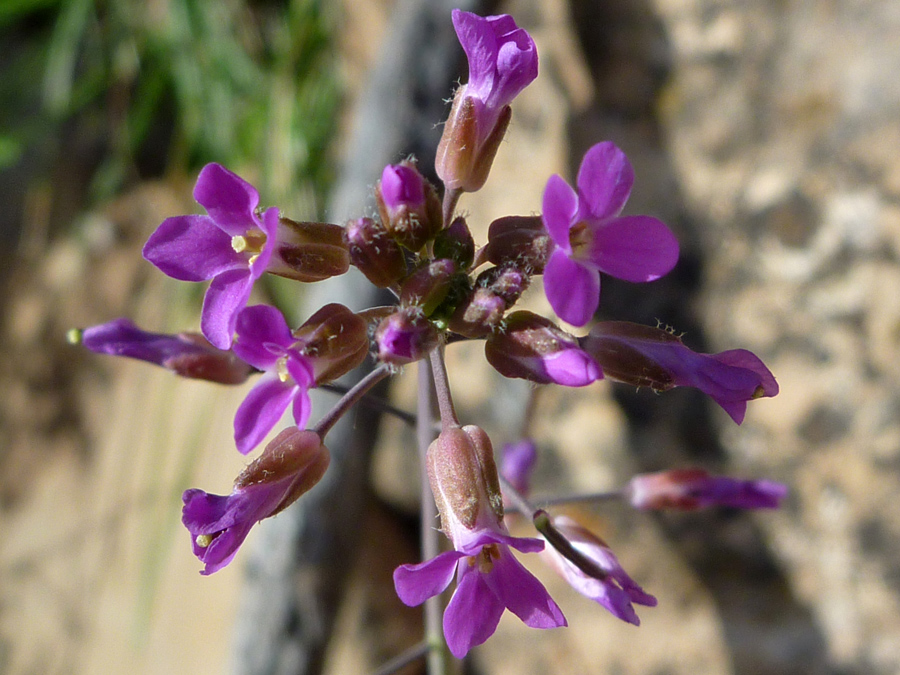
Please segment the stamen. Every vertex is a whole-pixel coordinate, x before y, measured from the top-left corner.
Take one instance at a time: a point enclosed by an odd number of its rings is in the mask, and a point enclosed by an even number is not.
[[[244,251],[248,248],[248,243],[245,237],[240,235],[232,236],[231,243],[232,247],[235,252],[240,253]]]
[[[281,382],[286,382],[290,379],[290,375],[287,369],[286,365],[287,357],[282,357],[277,361],[276,370],[277,374]]]
[[[206,534],[196,535],[195,542],[199,547],[203,548],[207,548],[212,542],[214,538],[212,535]]]

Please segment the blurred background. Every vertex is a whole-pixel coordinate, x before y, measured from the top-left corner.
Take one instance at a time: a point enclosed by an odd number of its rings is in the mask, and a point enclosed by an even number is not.
[[[506,616],[494,638],[473,652],[468,673],[891,675],[900,671],[900,162],[900,6],[890,0],[513,0],[457,3],[483,12],[508,12],[535,36],[542,74],[515,102],[512,126],[484,190],[460,202],[479,241],[494,217],[539,212],[543,186],[552,172],[572,179],[587,147],[611,139],[628,152],[638,176],[628,210],[664,218],[683,241],[682,259],[666,280],[640,287],[604,279],[601,317],[673,325],[698,352],[748,347],[766,361],[781,385],[779,397],[752,402],[742,427],[690,390],[656,395],[600,383],[581,391],[546,390],[530,429],[541,447],[535,493],[616,489],[635,472],[699,464],[717,472],[784,481],[792,490],[787,505],[776,513],[635,514],[618,506],[581,507],[579,513],[611,545],[630,574],[661,603],[640,611],[641,628],[621,624],[536,564],[530,564],[566,612],[571,628],[539,633]],[[254,574],[271,536],[291,537],[287,512],[252,534],[230,568],[203,578],[180,523],[181,491],[191,486],[224,493],[246,461],[233,450],[230,419],[246,390],[178,380],[149,366],[96,356],[65,344],[65,330],[128,315],[152,331],[195,330],[203,288],[166,279],[139,257],[145,239],[166,216],[200,211],[190,196],[196,174],[207,161],[221,162],[257,186],[263,199],[294,219],[340,220],[374,211],[368,193],[384,164],[416,152],[426,169],[455,82],[466,75],[460,51],[437,48],[454,40],[444,0],[220,0],[10,0],[0,5],[0,354],[0,673],[366,673],[420,639],[419,612],[402,607],[391,589],[392,567],[415,560],[415,447],[403,425],[388,419],[362,465],[365,487],[360,520],[340,492],[328,503],[352,528],[355,546],[340,560],[332,594],[294,607],[304,626],[319,616],[316,657],[306,664],[253,666],[244,652],[262,626],[248,625]],[[450,375],[462,418],[487,427],[497,447],[521,434],[527,388],[492,375],[476,345],[450,351]],[[305,311],[294,286],[271,283],[258,292],[301,321]],[[389,392],[398,405],[412,409],[410,368]],[[306,579],[295,570],[284,593],[303,599]],[[538,283],[525,302],[545,310]],[[299,630],[281,625],[282,643]]]

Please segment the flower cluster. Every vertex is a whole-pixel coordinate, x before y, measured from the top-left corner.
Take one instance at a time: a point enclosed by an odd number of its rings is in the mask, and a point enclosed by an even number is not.
[[[650,215],[621,215],[636,178],[626,155],[610,141],[596,144],[586,152],[573,188],[559,175],[547,179],[541,215],[502,217],[489,224],[487,241],[477,246],[466,219],[455,210],[461,196],[484,186],[512,115],[511,102],[538,74],[535,41],[508,16],[481,17],[456,9],[451,19],[469,63],[469,79],[456,93],[437,152],[438,187],[424,178],[413,158],[385,167],[373,192],[378,214],[341,224],[291,221],[276,207],[261,208],[257,189],[217,163],[202,168],[193,195],[207,213],[166,218],[145,244],[143,256],[165,274],[182,281],[209,282],[199,322],[201,334],[148,333],[122,318],[72,334],[93,352],[131,357],[159,365],[179,375],[233,386],[257,378],[234,417],[235,447],[246,455],[263,443],[290,407],[293,420],[236,479],[230,495],[212,495],[194,488],[184,492],[183,522],[206,575],[224,568],[234,557],[254,523],[281,512],[319,481],[330,462],[324,440],[330,428],[378,382],[407,364],[430,360],[441,409],[442,431],[424,453],[430,484],[451,549],[419,564],[400,565],[393,576],[401,601],[414,606],[440,594],[456,579],[456,587],[444,616],[443,629],[450,651],[459,658],[491,636],[506,608],[532,628],[566,626],[561,608],[511,551],[541,553],[574,588],[628,623],[639,624],[633,604],[654,606],[657,601],[626,573],[607,544],[569,517],[551,516],[526,504],[535,446],[526,442],[503,460],[507,483],[502,490],[490,440],[481,428],[457,421],[443,363],[443,347],[464,340],[483,340],[486,360],[503,376],[545,385],[584,387],[605,378],[662,391],[678,386],[698,387],[741,424],[749,400],[777,394],[778,386],[763,362],[745,349],[700,355],[666,330],[621,322],[595,323],[581,336],[568,333],[554,318],[580,329],[591,323],[600,301],[600,273],[635,282],[650,282],[668,273],[677,263],[680,248],[670,228]],[[250,303],[255,283],[269,273],[308,284],[346,272],[353,265],[375,286],[391,290],[397,304],[356,313],[339,304],[326,304],[295,329],[274,306]],[[741,508],[775,507],[785,494],[778,484],[744,482],[685,471],[636,478],[622,494],[637,508],[694,508],[719,504]],[[362,366],[371,354],[375,367],[310,428],[310,391]],[[555,318],[514,308],[535,277],[540,277]],[[503,496],[534,521],[541,538],[513,537],[507,528]]]

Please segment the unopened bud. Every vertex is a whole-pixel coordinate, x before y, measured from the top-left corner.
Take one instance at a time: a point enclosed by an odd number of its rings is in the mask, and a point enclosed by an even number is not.
[[[426,454],[426,465],[430,483],[441,517],[443,531],[458,546],[468,531],[481,527],[496,527],[503,519],[503,502],[490,439],[480,427],[469,425],[464,427],[452,427],[443,431],[431,444]]]
[[[488,242],[486,249],[487,259],[496,265],[509,265],[520,269],[530,274],[542,274],[545,266],[555,246],[544,226],[541,216],[508,216],[495,220],[490,224],[488,232]]]
[[[378,347],[378,357],[381,362],[397,365],[402,365],[416,361],[424,357],[439,344],[439,334],[433,324],[416,308],[402,308],[381,321],[375,332],[375,340]]]
[[[397,165],[388,165],[383,171],[382,178],[376,186],[375,192],[376,200],[384,225],[392,237],[401,245],[413,251],[418,251],[439,232],[442,226],[441,203],[433,186],[424,179],[417,169],[414,162],[406,160]]]
[[[268,516],[275,515],[295,501],[320,481],[330,463],[330,454],[318,434],[313,431],[290,427],[279,433],[265,448],[261,455],[243,470],[234,482],[234,489],[241,490],[264,484],[274,484],[287,479],[291,480],[289,488],[281,500]]]
[[[417,306],[425,316],[429,316],[446,297],[450,288],[450,284],[456,270],[456,264],[450,259],[440,259],[426,263],[407,278],[401,287],[400,298],[401,306]]]
[[[486,181],[495,156],[511,120],[511,106],[504,106],[496,118],[484,114],[484,104],[467,94],[467,85],[458,89],[436,153],[435,170],[447,189],[474,192],[480,189]],[[492,128],[481,128],[488,124],[492,124]]]
[[[360,218],[349,222],[344,229],[344,240],[348,247],[350,260],[366,277],[371,283],[380,288],[387,288],[397,283],[405,276],[407,271],[404,253],[399,245],[390,235],[384,225],[370,218]]]
[[[277,231],[277,244],[266,271],[281,276],[303,282],[315,282],[345,273],[349,268],[349,255],[342,237],[343,228],[335,224],[312,222],[298,222],[281,216]]]
[[[467,337],[476,339],[487,336],[500,326],[507,308],[507,303],[499,296],[484,288],[476,288],[459,304],[449,320],[448,327],[454,332]]]
[[[475,242],[465,220],[462,216],[457,216],[448,227],[440,231],[435,239],[433,250],[435,258],[447,258],[452,259],[460,270],[467,270],[473,263],[475,252]]]
[[[604,376],[599,366],[586,352],[579,347],[576,339],[559,328],[548,319],[526,311],[517,311],[507,317],[505,330],[493,333],[486,342],[485,355],[490,364],[505,377],[526,379],[541,384],[553,383],[575,387],[585,386]]]
[[[215,348],[201,334],[185,333],[173,335],[153,333],[142,330],[128,319],[120,318],[101,325],[93,326],[80,331],[70,331],[70,340],[76,340],[92,352],[137,359],[161,366],[183,377],[206,380],[222,384],[239,384],[245,381],[254,369],[231,352]]]
[[[306,322],[292,333],[302,345],[301,353],[308,358],[313,366],[316,384],[332,381],[360,365],[368,354],[369,344],[366,320],[350,311],[347,307],[337,303],[330,303],[320,309]]]

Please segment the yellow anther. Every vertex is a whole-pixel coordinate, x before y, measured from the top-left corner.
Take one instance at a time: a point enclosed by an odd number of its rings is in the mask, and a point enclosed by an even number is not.
[[[213,535],[204,534],[196,535],[195,542],[198,546],[202,548],[206,548],[212,543],[213,539]]]
[[[83,330],[76,328],[72,328],[67,331],[66,335],[66,339],[69,344],[73,345],[77,345],[81,344],[83,335]]]
[[[232,236],[231,243],[232,247],[235,252],[240,253],[244,251],[248,248],[248,243],[245,237],[240,235]]]
[[[282,382],[286,382],[290,379],[290,375],[287,369],[286,362],[287,361],[286,357],[283,357],[278,360],[276,367],[276,371],[280,381]]]

